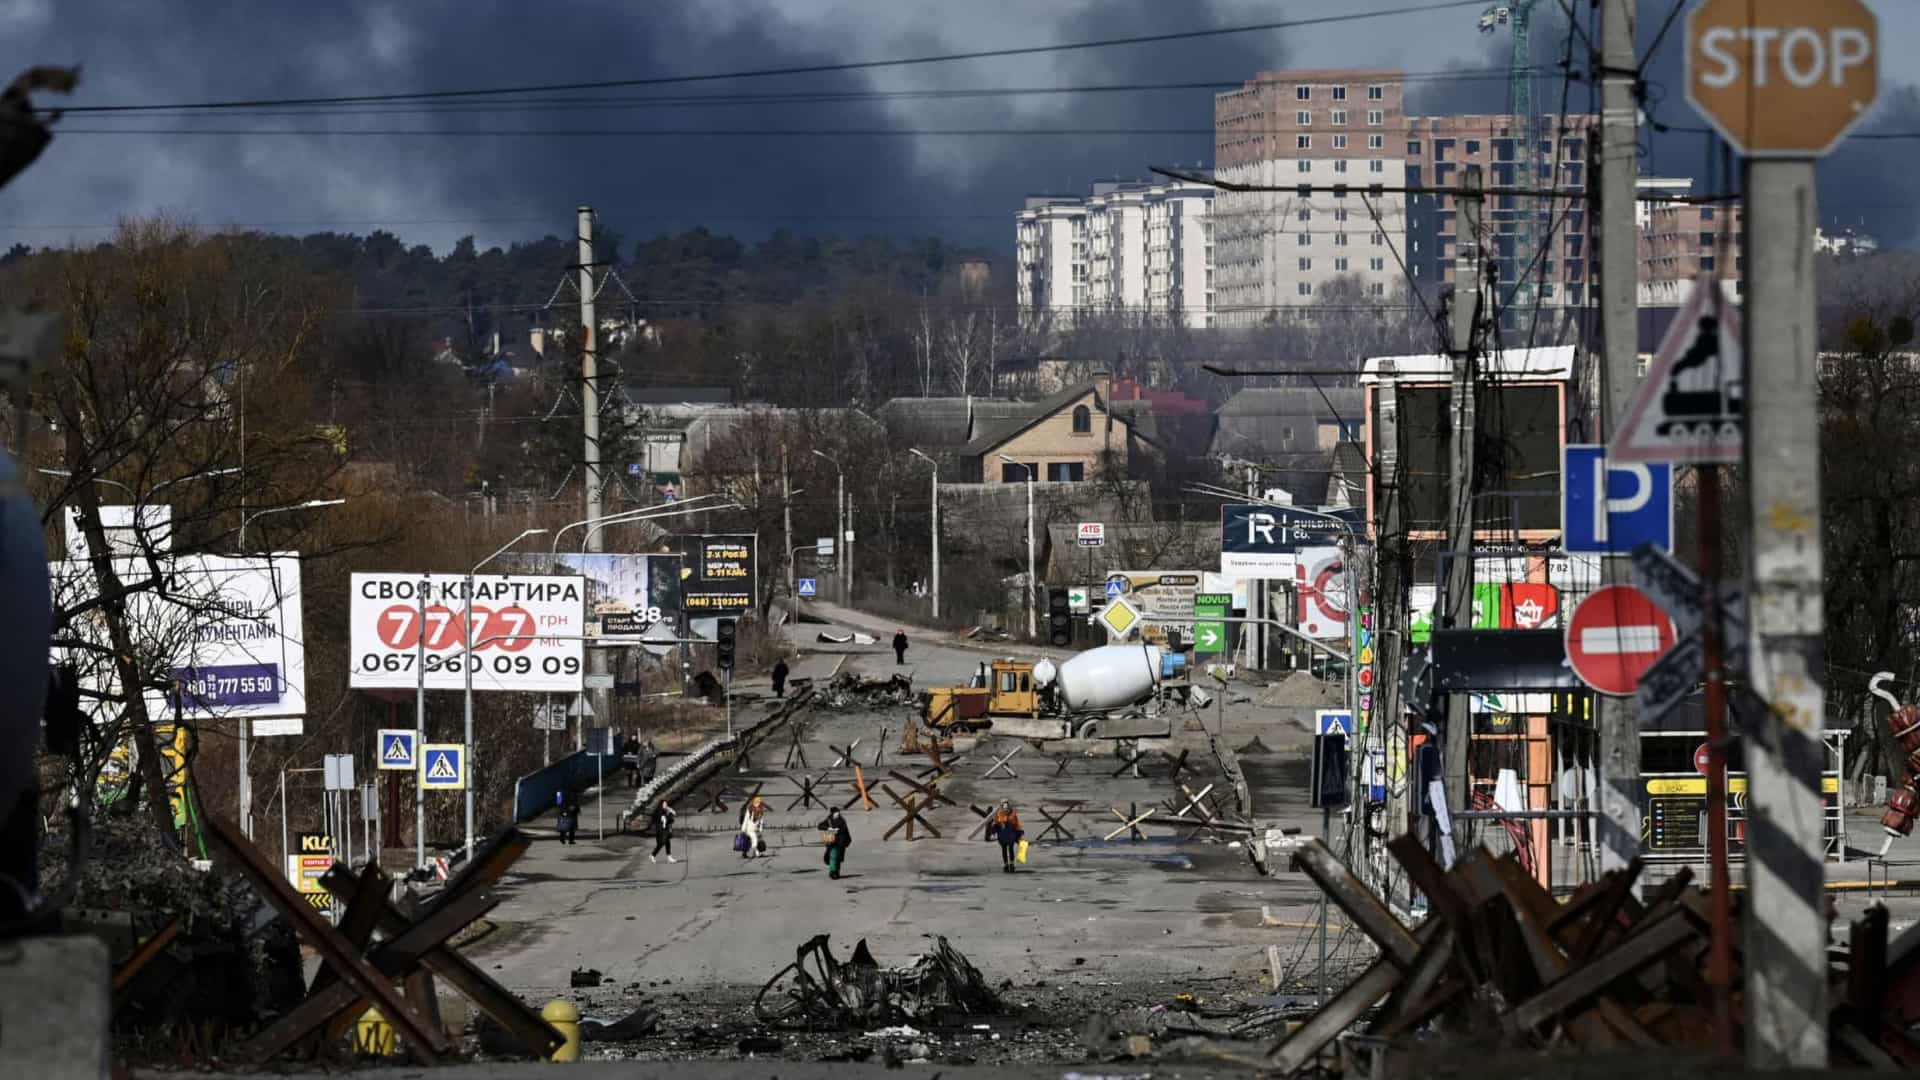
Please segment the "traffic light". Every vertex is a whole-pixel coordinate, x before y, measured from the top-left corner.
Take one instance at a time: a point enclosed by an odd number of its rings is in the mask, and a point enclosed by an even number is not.
[[[1055,647],[1069,647],[1072,643],[1072,628],[1071,605],[1068,590],[1061,588],[1049,588],[1048,593],[1048,636],[1049,644]]]
[[[736,641],[736,620],[731,618],[723,618],[718,621],[716,634],[717,656],[717,664],[722,670],[730,672],[734,666]]]

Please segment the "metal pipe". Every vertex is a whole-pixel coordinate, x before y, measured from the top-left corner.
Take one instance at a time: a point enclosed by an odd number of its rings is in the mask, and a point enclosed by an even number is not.
[[[464,847],[467,858],[471,859],[474,847],[475,817],[475,785],[472,781],[476,753],[473,711],[473,673],[475,666],[472,624],[474,576],[479,569],[510,549],[522,539],[547,533],[546,528],[531,528],[523,531],[507,543],[472,567],[464,577],[464,611],[462,619],[463,649],[462,663],[464,687],[463,696],[465,767],[467,774],[464,795],[465,838]],[[424,639],[425,628],[423,623],[421,630]]]

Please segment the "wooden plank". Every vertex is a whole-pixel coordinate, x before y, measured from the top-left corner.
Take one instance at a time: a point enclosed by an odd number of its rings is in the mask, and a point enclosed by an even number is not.
[[[383,943],[367,959],[385,996],[396,997],[391,980],[408,974],[418,963],[421,956],[439,946],[496,906],[500,900],[488,892],[472,892],[456,897],[452,903],[442,905],[396,937]],[[310,995],[282,1018],[242,1047],[243,1053],[255,1060],[268,1060],[344,1011],[358,1015],[372,996],[361,991],[349,981],[333,984]],[[420,1016],[414,1004],[401,999],[401,1008]],[[432,1029],[445,1042],[444,1030]],[[391,1015],[383,1006],[380,1011],[391,1020]]]
[[[1436,922],[1437,932],[1426,933],[1404,981],[1392,991],[1382,1009],[1369,1026],[1368,1034],[1388,1038],[1419,1025],[1428,1019],[1455,995],[1438,995],[1433,993],[1451,966],[1456,939],[1453,927]],[[1465,988],[1456,984],[1455,993]]]
[[[181,929],[181,920],[179,916],[175,916],[148,938],[113,971],[111,990],[113,998],[117,1001],[142,970],[174,941]]]
[[[544,1059],[565,1040],[547,1025],[534,1010],[449,946],[441,945],[421,956],[421,966],[450,985],[517,1038],[536,1057]],[[382,908],[378,932],[390,939],[405,933],[414,921],[398,906],[390,901]],[[337,896],[342,896],[353,881],[342,874],[338,881],[330,874],[321,881]],[[437,1018],[437,997],[436,1012],[428,1014],[430,1018]],[[412,1001],[413,987],[407,990]]]
[[[351,990],[376,1002],[391,1024],[406,1039],[411,1053],[424,1064],[431,1064],[453,1048],[444,1032],[430,1028],[422,1015],[395,992],[394,987],[296,892],[278,868],[269,864],[254,845],[238,832],[237,826],[219,817],[208,817],[204,826],[219,850],[227,854],[265,900],[283,915],[300,936],[313,946],[323,961],[338,966]]]
[[[1405,973],[1384,955],[1345,987],[1300,1027],[1273,1047],[1268,1054],[1269,1063],[1282,1075],[1291,1075],[1306,1067],[1325,1046],[1359,1021],[1370,1008],[1402,982]]]
[[[1697,932],[1682,911],[1671,911],[1654,918],[1627,938],[1583,967],[1573,971],[1515,1008],[1511,1014],[1515,1026],[1529,1031],[1585,1003],[1617,981],[1661,960],[1671,951],[1697,939]]]
[[[1414,938],[1377,896],[1363,883],[1317,838],[1297,847],[1292,857],[1293,865],[1307,874],[1353,923],[1371,938],[1398,968],[1412,968],[1420,948]]]

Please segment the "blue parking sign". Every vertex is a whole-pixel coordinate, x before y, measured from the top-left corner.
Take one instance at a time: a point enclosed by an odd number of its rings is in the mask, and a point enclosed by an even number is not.
[[[1649,544],[1663,552],[1671,552],[1673,533],[1673,490],[1672,465],[1665,463],[1620,463],[1607,461],[1605,447],[1594,445],[1568,445],[1564,450],[1562,484],[1562,523],[1564,548],[1568,553],[1629,555],[1638,545]]]

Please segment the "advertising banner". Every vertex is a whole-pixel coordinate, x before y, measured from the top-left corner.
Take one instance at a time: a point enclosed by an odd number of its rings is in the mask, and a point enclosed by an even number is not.
[[[170,557],[161,561],[161,577],[154,582],[152,566],[144,559],[114,559],[115,573],[124,586],[136,588],[126,597],[127,628],[142,664],[168,672],[181,689],[180,714],[187,719],[297,717],[306,713],[300,561],[296,552],[242,557],[206,556]],[[67,632],[110,651],[66,650],[80,668],[82,685],[102,693],[117,693],[117,685],[106,626],[97,613],[79,617]],[[60,562],[49,567],[57,604],[76,607],[98,592],[92,565],[82,562]],[[145,695],[154,715],[173,715],[173,695],[156,690]]]
[[[1177,631],[1189,642],[1193,641],[1195,598],[1200,590],[1202,576],[1200,572],[1127,571],[1108,575],[1106,592],[1109,597],[1124,597],[1140,616],[1138,628],[1140,642],[1163,644],[1170,632]]]
[[[501,562],[521,572],[570,576],[584,587],[584,632],[587,637],[613,643],[685,636],[682,597],[682,556],[675,554],[585,553],[503,556]]]
[[[350,614],[351,687],[405,689],[424,683],[428,689],[462,689],[470,661],[475,691],[580,692],[583,682],[585,582],[582,577],[475,575],[470,605],[465,593],[466,577],[455,574],[366,573],[352,575]],[[469,662],[463,642],[470,610],[475,646]],[[425,672],[417,667],[424,632]]]
[[[1335,546],[1301,549],[1296,577],[1298,628],[1301,633],[1316,639],[1337,639],[1347,637],[1349,621],[1348,579],[1341,550]]]
[[[681,581],[685,610],[689,618],[696,619],[739,616],[751,613],[755,609],[757,580],[756,537],[752,534],[727,534],[723,535],[682,535],[677,538],[682,558]]]

